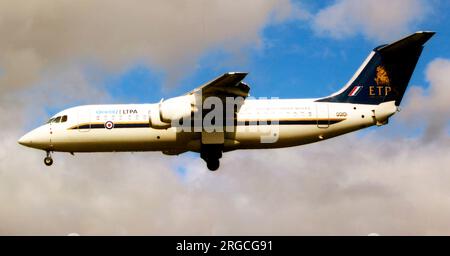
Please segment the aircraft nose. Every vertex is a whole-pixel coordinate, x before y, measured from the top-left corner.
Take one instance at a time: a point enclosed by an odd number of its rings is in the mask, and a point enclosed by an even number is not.
[[[32,145],[32,140],[30,138],[29,133],[27,133],[18,140],[18,143],[24,146],[28,146]]]
[[[35,148],[46,148],[49,146],[50,142],[50,138],[48,133],[44,127],[40,127],[36,129],[29,132],[21,137],[18,141],[18,143],[24,146]]]

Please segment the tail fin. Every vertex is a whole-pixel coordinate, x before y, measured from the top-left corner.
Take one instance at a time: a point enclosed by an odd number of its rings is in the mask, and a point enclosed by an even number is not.
[[[423,45],[436,33],[433,32],[418,32],[389,45],[383,45],[375,48],[347,85],[338,92],[328,97],[316,100],[320,102],[337,102],[361,104],[372,104],[377,105],[383,102],[394,101],[396,106],[399,106],[412,75],[423,49]]]

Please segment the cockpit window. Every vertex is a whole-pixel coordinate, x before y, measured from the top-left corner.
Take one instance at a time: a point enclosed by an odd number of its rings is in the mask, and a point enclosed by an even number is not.
[[[60,116],[52,118],[47,121],[47,124],[52,123],[60,123],[67,122],[68,118],[68,116],[66,115],[62,116]]]

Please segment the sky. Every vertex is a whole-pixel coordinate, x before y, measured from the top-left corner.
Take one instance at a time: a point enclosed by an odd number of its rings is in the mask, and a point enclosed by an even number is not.
[[[0,144],[0,235],[63,235],[74,233],[86,235],[364,235],[375,233],[386,235],[450,235],[450,100],[450,35],[449,2],[442,0],[246,0],[237,4],[224,0],[125,1],[113,0],[80,1],[32,0],[25,5],[13,0],[1,0],[0,6]],[[237,151],[224,154],[219,171],[211,174],[197,154],[190,153],[175,157],[166,156],[158,152],[95,154],[53,154],[55,164],[50,168],[43,166],[44,153],[17,145],[21,135],[44,122],[52,115],[66,108],[82,104],[123,103],[149,103],[182,94],[226,72],[235,71],[250,72],[246,80],[254,97],[311,98],[326,96],[340,89],[350,78],[373,48],[420,30],[429,30],[438,32],[427,44],[410,83],[399,113],[392,118],[387,126],[371,128],[320,143],[285,149]]]

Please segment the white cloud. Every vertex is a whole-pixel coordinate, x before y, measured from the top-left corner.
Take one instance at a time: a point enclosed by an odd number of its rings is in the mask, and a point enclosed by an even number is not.
[[[415,87],[411,88],[409,99],[406,100],[408,105],[409,106],[402,111],[402,120],[410,123],[425,124],[426,126],[424,141],[428,141],[439,140],[443,134],[447,133],[446,129],[449,121],[450,121],[450,102],[448,99],[448,95],[450,95],[450,77],[447,75],[450,74],[450,60],[446,59],[436,59],[428,65],[426,72],[426,78],[432,86],[427,89],[423,89],[422,87]]]
[[[362,34],[367,37],[378,41],[395,40],[398,36],[411,33],[411,29],[429,13],[430,9],[428,1],[418,0],[380,0],[376,1],[368,0],[337,0],[331,5],[326,7],[318,12],[313,19],[313,28],[319,35],[325,35],[340,39],[358,34]]]
[[[68,65],[73,68],[88,62],[100,63],[102,67],[113,69],[122,69],[139,62],[169,73],[171,78],[181,76],[187,68],[190,72],[198,59],[204,52],[215,47],[231,51],[238,51],[241,47],[259,45],[261,29],[270,22],[280,22],[288,18],[294,10],[289,0],[252,0],[236,3],[226,0],[175,1],[156,0],[150,1],[134,0],[128,1],[112,0],[82,0],[78,1],[32,0],[25,5],[12,0],[0,1],[0,67],[4,74],[0,79],[0,93],[32,86],[37,81],[42,78],[43,73]]]

